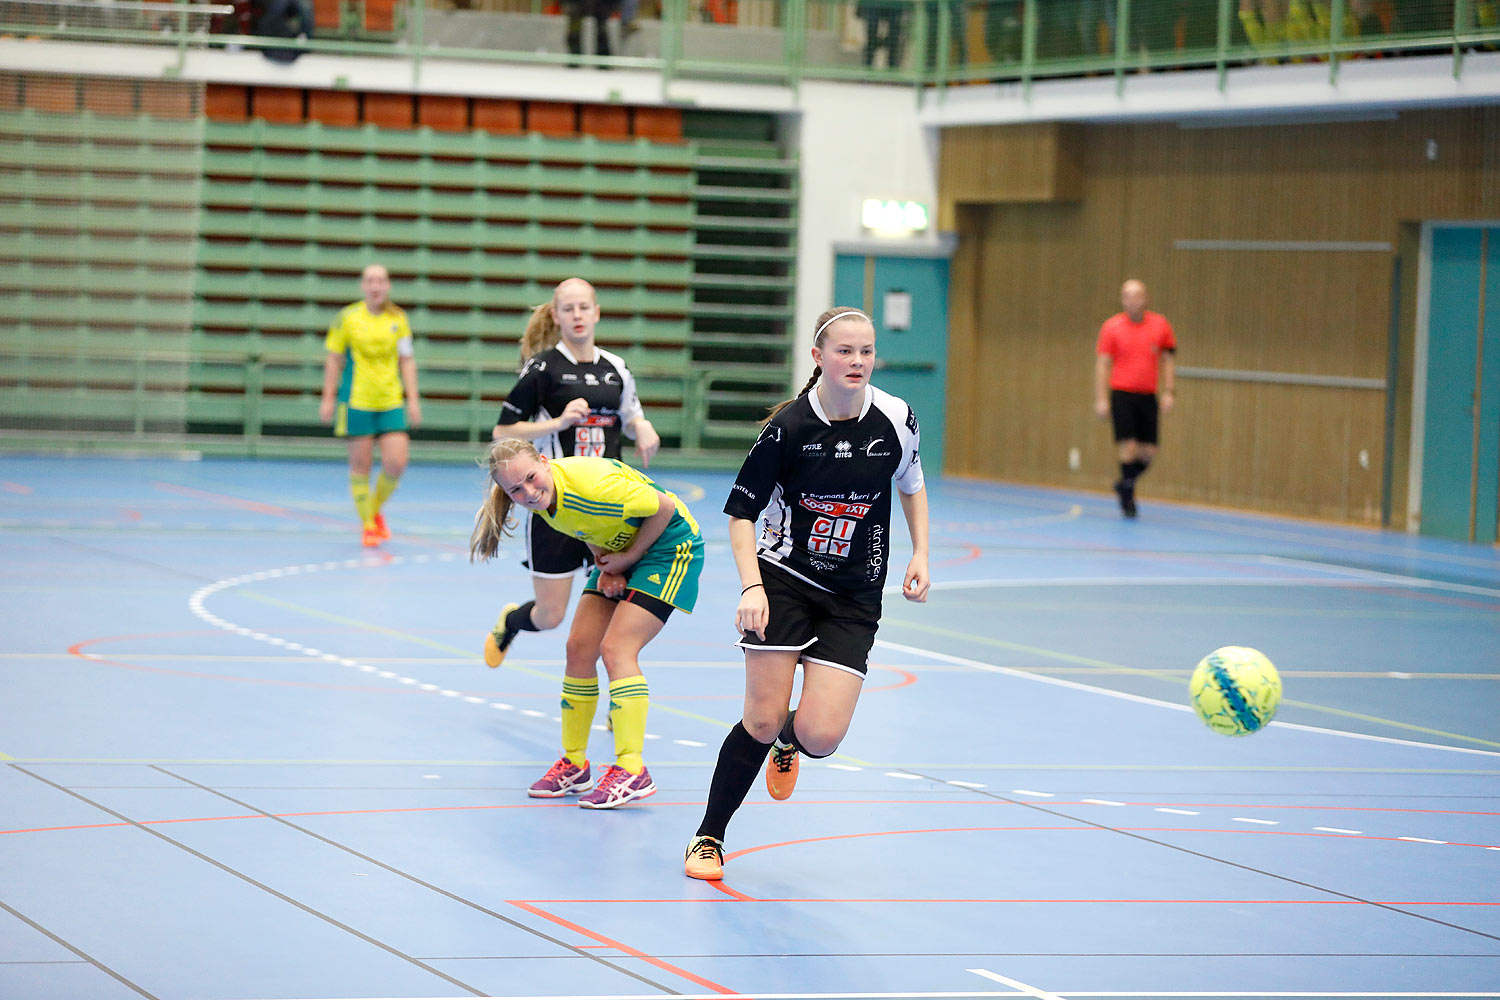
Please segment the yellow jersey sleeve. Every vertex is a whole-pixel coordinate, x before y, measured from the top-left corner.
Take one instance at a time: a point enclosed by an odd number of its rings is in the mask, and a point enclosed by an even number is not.
[[[542,514],[558,531],[611,551],[620,551],[629,546],[643,520],[658,512],[659,507],[658,488],[649,477],[615,460],[576,456],[551,461],[556,499],[554,512]]]
[[[340,310],[325,337],[325,348],[328,353],[342,354],[347,350],[349,343],[349,333],[345,323],[354,307],[352,305]]]

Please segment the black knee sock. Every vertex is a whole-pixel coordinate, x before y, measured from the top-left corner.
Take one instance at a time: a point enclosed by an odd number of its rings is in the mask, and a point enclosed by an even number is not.
[[[759,773],[770,750],[770,745],[757,742],[739,721],[732,729],[722,745],[711,782],[706,810],[696,835],[714,837],[722,842],[729,821],[740,806]]]
[[[528,601],[514,610],[505,618],[504,628],[509,631],[541,631],[532,623],[531,614],[536,601]]]
[[[779,732],[773,745],[790,746],[801,752],[805,752],[796,738],[794,727],[794,721],[797,710],[793,709]]]
[[[790,746],[802,755],[814,759],[821,759],[832,755],[837,750],[832,750],[824,754],[813,754],[804,747],[797,738],[794,727],[795,710],[793,710],[779,733],[773,746],[778,745],[785,747]]]
[[[1137,460],[1129,462],[1120,462],[1121,477],[1122,481],[1127,484],[1133,484],[1136,479],[1145,471],[1148,463]]]

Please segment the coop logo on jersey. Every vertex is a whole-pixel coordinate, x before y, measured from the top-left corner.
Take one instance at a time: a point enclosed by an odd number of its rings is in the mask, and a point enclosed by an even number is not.
[[[859,520],[869,513],[871,508],[869,504],[816,499],[805,497],[799,502],[807,509],[819,515],[813,520],[808,541],[808,552],[822,554],[838,559],[846,559],[850,553],[852,539],[856,532]]]
[[[818,499],[807,497],[803,497],[800,502],[803,507],[816,513],[834,517],[851,517],[857,519],[862,518],[868,514],[871,508],[871,504]]]
[[[852,445],[846,440],[841,440],[835,444],[835,458],[847,458],[852,457]]]

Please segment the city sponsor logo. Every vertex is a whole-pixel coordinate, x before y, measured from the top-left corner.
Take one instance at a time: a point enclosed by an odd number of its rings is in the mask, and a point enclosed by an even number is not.
[[[833,517],[851,517],[857,519],[865,517],[871,509],[871,504],[818,499],[803,497],[800,502],[802,506],[815,513],[827,515]]]
[[[592,412],[574,427],[614,427],[618,421],[617,415],[610,413]]]
[[[757,495],[752,491],[740,483],[735,483],[732,488],[732,490],[738,491],[744,494],[751,499],[754,500],[758,499]]]
[[[883,438],[875,438],[866,442],[863,447],[864,455],[871,458],[888,457],[893,453],[888,449],[879,451],[875,451],[876,446],[881,444],[885,439]]]
[[[616,384],[620,382],[619,376],[613,372],[609,372],[604,375],[602,380],[604,384],[609,385]]]
[[[809,552],[824,554],[839,559],[845,559],[849,556],[851,548],[851,540],[858,528],[858,519],[850,518],[819,517],[814,520],[808,542]]]

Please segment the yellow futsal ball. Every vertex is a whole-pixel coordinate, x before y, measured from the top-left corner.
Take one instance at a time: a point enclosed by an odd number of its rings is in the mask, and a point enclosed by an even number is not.
[[[1215,731],[1229,736],[1240,736],[1256,732],[1271,721],[1281,701],[1282,685],[1278,672],[1270,660],[1259,651],[1249,647],[1227,646],[1214,651],[1200,661],[1190,678],[1190,696],[1193,707],[1202,720]]]

